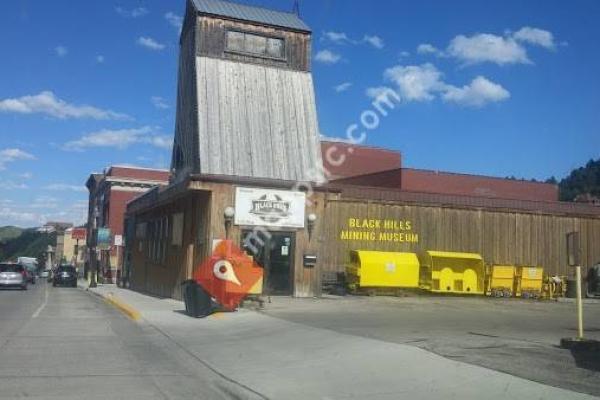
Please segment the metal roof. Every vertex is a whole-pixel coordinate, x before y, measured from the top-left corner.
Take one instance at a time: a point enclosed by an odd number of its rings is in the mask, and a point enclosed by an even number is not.
[[[247,21],[258,22],[262,24],[270,25],[302,31],[311,32],[311,29],[295,13],[273,10],[261,7],[246,5],[224,0],[191,0],[197,11],[201,13]]]

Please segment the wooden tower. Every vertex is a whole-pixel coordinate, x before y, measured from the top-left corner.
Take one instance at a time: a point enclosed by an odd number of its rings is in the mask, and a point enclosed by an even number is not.
[[[188,0],[180,42],[177,112],[172,164],[175,180],[180,181],[190,174],[261,178],[279,180],[316,182],[315,171],[322,169],[317,115],[311,68],[311,30],[296,14],[266,9],[220,0]]]

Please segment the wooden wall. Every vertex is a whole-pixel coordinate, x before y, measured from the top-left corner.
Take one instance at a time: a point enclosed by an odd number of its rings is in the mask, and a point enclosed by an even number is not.
[[[177,213],[184,213],[183,242],[181,246],[174,245],[170,242],[172,231],[169,227],[169,234],[165,260],[160,263],[155,263],[147,257],[147,251],[149,240],[134,237],[127,245],[131,255],[131,276],[130,280],[132,289],[162,297],[181,299],[181,282],[192,277],[194,266],[203,259],[209,245],[206,240],[208,228],[208,215],[210,198],[208,194],[200,192],[190,193],[186,196],[173,201],[163,206],[158,206],[135,215],[134,220],[136,225],[142,223],[151,221],[158,218],[169,217],[171,227],[172,221],[172,216]]]
[[[306,73],[205,57],[197,57],[198,123],[199,147],[193,148],[199,150],[200,173],[205,174],[274,179],[289,181],[315,181],[315,172],[322,170],[322,164],[316,107],[312,76]],[[195,131],[188,131],[186,135],[193,135]]]
[[[600,262],[600,218],[586,217],[571,217],[558,215],[529,213],[513,211],[495,211],[480,209],[455,208],[436,206],[402,205],[403,204],[344,199],[327,201],[323,222],[323,232],[320,238],[323,270],[342,271],[349,261],[349,250],[370,250],[412,252],[431,250],[481,253],[487,263],[499,263],[541,265],[551,274],[570,275],[573,271],[567,266],[566,243],[566,233],[573,231],[581,231],[582,257],[586,267]],[[351,218],[362,220],[387,220],[404,221],[404,229],[349,228]],[[348,229],[375,233],[375,241],[370,233],[358,240],[341,240],[342,232]],[[379,240],[381,232],[388,233],[404,233],[404,242]],[[418,235],[418,241],[414,243],[414,237],[405,234]],[[405,229],[408,220],[411,229]]]
[[[230,60],[291,69],[305,72],[310,71],[310,61],[311,38],[309,34],[242,22],[236,22],[229,20],[204,16],[200,16],[198,20],[197,37],[198,42],[197,51],[197,56],[204,56],[228,59]],[[270,58],[256,57],[246,54],[238,54],[226,51],[226,34],[228,30],[252,33],[264,36],[280,38],[285,41],[284,48],[285,56],[283,60]]]
[[[189,4],[185,19],[180,41],[180,50],[178,70],[177,102],[175,128],[175,135],[171,168],[176,170],[176,179],[181,181],[190,173],[198,172],[199,168],[198,150],[198,117],[197,113],[198,103],[196,80],[196,29],[194,21],[195,14],[189,10]],[[178,157],[182,158],[180,166],[175,164]]]

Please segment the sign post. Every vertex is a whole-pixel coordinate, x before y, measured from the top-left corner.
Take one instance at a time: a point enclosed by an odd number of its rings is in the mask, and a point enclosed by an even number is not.
[[[581,258],[580,239],[579,232],[572,232],[567,235],[567,250],[569,266],[575,267],[576,277],[576,297],[577,309],[578,331],[578,340],[583,340],[584,336],[583,327],[583,317],[582,294],[581,269]]]

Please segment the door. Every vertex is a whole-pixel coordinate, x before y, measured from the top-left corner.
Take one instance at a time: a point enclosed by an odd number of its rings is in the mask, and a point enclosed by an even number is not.
[[[294,234],[290,232],[270,232],[270,237],[263,239],[261,244],[251,240],[252,246],[244,246],[246,239],[249,235],[253,235],[253,231],[244,231],[242,235],[242,246],[264,270],[264,287],[263,292],[267,295],[292,295],[293,291],[293,269],[294,251],[293,247],[294,239]]]

